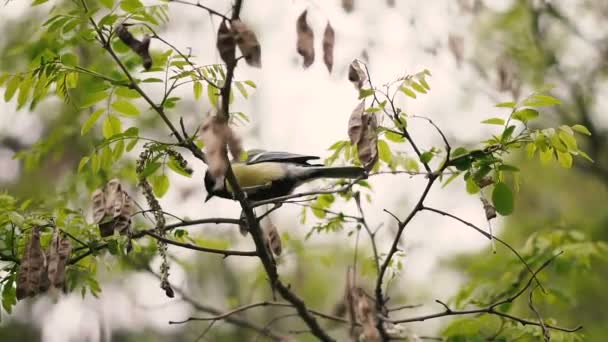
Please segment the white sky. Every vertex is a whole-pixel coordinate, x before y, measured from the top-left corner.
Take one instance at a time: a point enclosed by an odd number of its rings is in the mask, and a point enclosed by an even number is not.
[[[465,55],[469,54],[468,17],[459,12],[456,1],[397,1],[397,9],[388,9],[382,1],[355,1],[357,9],[349,15],[340,8],[340,1],[323,1],[247,0],[240,17],[256,32],[262,47],[262,70],[251,69],[241,63],[237,71],[238,79],[253,79],[259,87],[248,102],[238,101],[235,107],[249,114],[254,122],[242,130],[246,148],[262,148],[328,156],[327,148],[337,139],[346,139],[347,118],[358,101],[356,92],[348,81],[346,74],[349,63],[367,49],[370,59],[369,67],[375,84],[383,84],[398,75],[429,69],[433,75],[430,79],[431,91],[415,100],[403,98],[402,105],[407,112],[431,117],[455,143],[478,141],[492,129],[477,124],[484,118],[504,114],[494,107],[495,99],[510,100],[510,95],[493,93],[494,100],[465,86],[480,81],[472,70],[466,67],[458,68],[446,46],[449,33],[465,35]],[[157,310],[138,310],[134,302],[155,306],[166,302],[156,280],[140,275],[135,275],[121,281],[115,280],[106,283],[101,301],[88,297],[84,301],[76,294],[61,298],[54,305],[47,299],[37,301],[32,309],[42,327],[45,342],[66,341],[66,335],[80,340],[85,335],[89,341],[100,341],[99,329],[142,327],[161,330],[173,328],[164,323],[169,319],[181,319],[188,315],[187,306],[171,304]],[[419,289],[431,298],[447,299],[458,287],[459,278],[454,274],[438,270],[437,263],[440,257],[464,251],[481,249],[488,243],[482,236],[466,227],[439,216],[422,213],[408,226],[404,239],[408,255],[403,280],[409,289]],[[171,23],[163,36],[182,49],[191,48],[202,64],[220,62],[215,46],[216,17],[211,30],[208,14],[195,8],[172,3],[170,7]],[[371,179],[377,195],[373,204],[365,209],[371,226],[390,223],[390,217],[381,211],[385,208],[404,217],[417,197],[426,181],[388,175]],[[466,195],[463,184],[456,182],[444,190],[436,185],[426,204],[454,213],[482,227],[487,227],[478,198]],[[192,190],[192,196],[183,202],[178,191],[171,192],[160,201],[164,209],[181,216],[198,217],[205,194],[202,188],[203,166],[193,161],[196,173],[192,180],[173,176],[171,190]],[[309,69],[303,70],[295,48],[295,20],[306,6],[309,10],[309,21],[316,35],[316,61]],[[0,104],[0,131],[22,136],[27,131],[35,140],[40,130],[35,115],[14,112],[15,104]],[[330,76],[322,62],[321,35],[328,19],[336,32],[334,71]],[[411,133],[422,148],[442,145],[435,131],[425,123],[410,120]],[[217,216],[218,212],[236,217],[239,212],[237,206],[229,201],[213,200],[203,207],[203,216]],[[278,227],[290,227],[297,220],[298,208],[285,206],[273,218]],[[15,1],[0,7],[0,20],[16,16],[24,10],[30,1]],[[6,159],[6,152],[0,150],[0,182],[18,172],[18,165]],[[196,113],[179,113],[192,124],[199,121],[208,105],[202,103]],[[229,0],[208,0],[205,4],[223,13],[229,8]],[[418,332],[432,334],[438,323],[425,324]],[[174,269],[171,279],[179,283],[183,274]],[[489,1],[488,5],[501,6],[510,1]],[[185,86],[182,96],[191,97],[191,89]],[[437,309],[431,303],[421,311],[429,312]],[[424,51],[438,46],[436,56]],[[388,251],[388,240],[382,242],[381,251]],[[17,316],[28,309],[20,305]],[[153,49],[160,46],[158,41],[152,41]],[[294,231],[308,231],[302,227],[294,227]],[[500,219],[493,224],[500,227]]]

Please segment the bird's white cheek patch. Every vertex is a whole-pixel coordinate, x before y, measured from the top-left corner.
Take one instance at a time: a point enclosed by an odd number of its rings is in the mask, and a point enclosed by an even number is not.
[[[220,176],[215,179],[215,183],[213,187],[213,191],[217,191],[223,189],[224,187],[225,178],[224,176]]]

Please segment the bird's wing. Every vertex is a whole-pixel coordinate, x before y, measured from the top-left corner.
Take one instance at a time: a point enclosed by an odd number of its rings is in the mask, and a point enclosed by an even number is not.
[[[318,159],[320,158],[316,156],[295,154],[291,153],[283,152],[270,151],[258,150],[252,150],[248,152],[248,157],[246,161],[247,164],[253,164],[265,162],[296,163],[294,164],[309,165],[307,162],[310,160]]]

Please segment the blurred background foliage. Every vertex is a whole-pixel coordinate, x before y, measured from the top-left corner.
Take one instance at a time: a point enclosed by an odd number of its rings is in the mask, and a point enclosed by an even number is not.
[[[554,83],[564,105],[555,107],[538,126],[583,123],[593,134],[584,141],[583,150],[587,151],[595,163],[576,163],[573,170],[542,166],[536,161],[518,155],[516,163],[526,176],[517,197],[517,213],[507,220],[500,236],[519,249],[530,264],[538,266],[556,250],[564,250],[564,254],[539,276],[547,292],[537,289],[535,299],[541,312],[547,312],[563,326],[583,325],[585,341],[604,341],[608,312],[603,309],[608,300],[603,287],[608,273],[608,266],[605,262],[608,219],[608,130],[604,112],[608,108],[602,97],[606,92],[606,76],[608,69],[608,32],[603,24],[608,17],[608,4],[602,1],[550,2],[526,0],[511,1],[508,8],[498,11],[485,6],[482,0],[460,1],[463,13],[472,16],[471,29],[476,33],[465,40],[467,48],[473,47],[473,57],[465,62],[477,70],[479,78],[490,87],[509,92],[515,97],[548,83]],[[0,147],[18,154],[24,166],[18,178],[1,186],[20,199],[30,198],[51,208],[61,200],[54,190],[60,182],[67,183],[66,192],[77,202],[86,198],[82,183],[72,177],[79,161],[96,142],[92,135],[81,136],[73,121],[81,122],[92,112],[56,99],[45,99],[44,107],[31,105],[42,121],[42,132],[39,142],[29,146],[18,136],[0,135]],[[267,297],[268,288],[256,293],[254,289],[268,287],[262,268],[245,271],[217,257],[197,256],[182,265],[188,277],[182,287],[190,293],[189,301],[195,306],[204,302],[206,292],[220,293],[227,307]],[[488,303],[498,296],[511,293],[526,279],[518,260],[504,257],[500,252],[494,256],[488,251],[447,259],[443,265],[466,274],[467,282],[451,302],[457,307],[465,307],[467,303]],[[315,307],[331,311],[338,306],[343,287],[326,284],[343,284],[343,275],[333,271],[332,264],[349,264],[352,250],[333,246],[332,260],[323,257],[325,251],[302,248],[300,240],[284,238],[291,249],[297,252],[301,261],[285,278]],[[20,17],[0,23],[0,71],[12,72],[31,68],[29,62],[46,50],[59,53],[66,47],[74,47],[77,41],[58,31],[53,35],[39,33],[38,24],[45,20],[45,14],[32,10]],[[439,334],[453,341],[532,341],[542,338],[538,328],[521,328],[494,317],[463,317],[447,323]],[[163,334],[149,329],[110,332],[112,341],[133,341],[196,340],[206,324],[193,323]],[[99,273],[100,281],[119,278],[122,272],[140,271],[150,273],[149,264],[153,257],[154,245],[145,240],[139,247],[138,260],[115,251],[116,259],[102,261],[112,270]],[[38,341],[41,337],[34,324],[26,324],[27,320],[8,319],[0,324],[0,340]],[[117,74],[114,64],[93,45],[77,45],[80,63],[94,70],[99,69],[110,75]],[[211,340],[252,340],[250,331],[228,328],[225,322],[218,323],[207,337]],[[260,308],[243,316],[258,322],[266,322],[286,312],[275,308]],[[79,87],[69,91],[74,99],[83,99],[96,83],[81,76]],[[531,315],[525,299],[503,309]],[[88,189],[95,188],[106,180],[101,177],[84,180]],[[575,340],[581,337],[553,332],[554,340]],[[153,116],[144,124],[149,130],[159,126],[159,118]],[[122,166],[124,176],[133,180],[132,164],[126,163]],[[291,329],[302,329],[301,323],[284,324]],[[310,336],[300,335],[298,339],[307,340]],[[61,6],[69,6],[70,1],[65,1]],[[222,277],[208,277],[219,273]]]
[[[567,325],[583,324],[584,341],[604,341],[607,333],[605,323],[608,319],[608,313],[602,309],[608,299],[604,288],[608,270],[605,243],[608,238],[608,212],[605,207],[608,200],[608,137],[605,96],[608,72],[608,30],[601,24],[608,16],[608,6],[605,2],[591,1],[562,2],[514,0],[506,10],[499,12],[481,8],[471,9],[476,12],[473,26],[476,32],[474,63],[482,78],[491,79],[500,89],[512,92],[516,97],[522,89],[548,84],[555,84],[563,104],[554,108],[552,115],[543,119],[551,125],[582,123],[594,134],[586,139],[583,149],[589,153],[595,163],[577,163],[574,169],[565,171],[554,165],[547,168],[520,155],[518,162],[525,177],[518,196],[516,213],[507,220],[500,236],[518,246],[541,249],[553,247],[564,250],[567,261],[556,259],[555,266],[544,273],[544,285],[550,289],[548,296],[537,296],[540,311],[551,312],[552,317]],[[470,279],[470,285],[457,295],[457,300],[469,296],[476,285],[495,278],[509,279],[515,276],[515,270],[508,267],[508,260],[498,257],[487,257],[489,252],[485,251],[445,262],[465,272]],[[587,239],[598,242],[593,244],[571,244],[567,249],[561,246],[566,241],[580,241]],[[519,304],[521,313],[528,310],[526,302]],[[492,336],[499,328],[488,330],[487,336]]]

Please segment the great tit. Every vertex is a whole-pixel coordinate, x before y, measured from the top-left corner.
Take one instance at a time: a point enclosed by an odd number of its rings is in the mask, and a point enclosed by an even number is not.
[[[239,184],[250,200],[257,201],[270,199],[290,194],[295,188],[306,182],[321,178],[366,178],[366,171],[360,167],[328,167],[321,164],[308,164],[309,160],[320,159],[316,156],[303,155],[281,152],[271,152],[259,150],[248,151],[248,158],[243,162],[232,162],[232,169]],[[207,172],[204,180],[206,189],[208,193],[205,202],[214,196],[235,200],[228,182],[224,179],[222,184],[218,184],[215,178]]]

